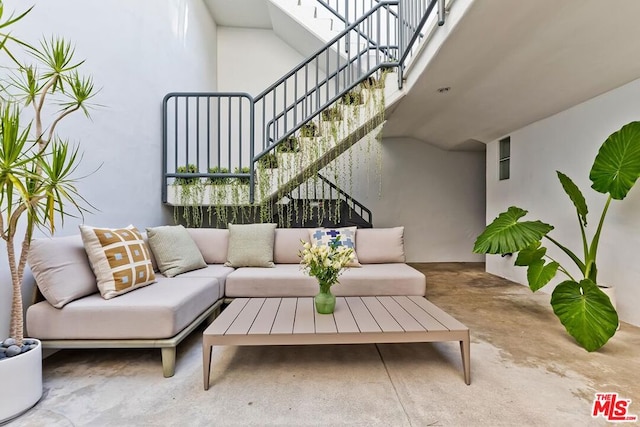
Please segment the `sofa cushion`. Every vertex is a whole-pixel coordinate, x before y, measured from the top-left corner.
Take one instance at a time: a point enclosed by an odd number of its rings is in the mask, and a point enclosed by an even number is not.
[[[106,301],[97,293],[69,303],[61,310],[55,309],[45,301],[28,307],[26,324],[29,335],[44,339],[159,339],[173,337],[219,299],[219,284],[216,279],[200,278],[167,278],[158,274],[157,283]]]
[[[160,226],[147,229],[149,244],[157,262],[160,272],[167,277],[173,277],[179,274],[197,269],[206,267],[206,263],[198,247],[187,230],[181,225],[176,226]]]
[[[229,243],[226,266],[238,268],[239,267],[274,267],[273,255],[276,223],[267,223],[265,224],[229,224]]]
[[[351,267],[361,267],[361,265],[358,258],[356,244],[356,233],[357,227],[334,228],[318,228],[309,230],[309,235],[310,243],[314,246],[328,245],[335,239],[339,237],[339,245],[353,249],[354,257],[352,261],[346,266]]]
[[[219,284],[219,293],[218,297],[220,298],[224,297],[226,278],[230,273],[234,271],[234,268],[229,267],[219,264],[213,264],[208,266],[205,268],[199,269],[184,273],[177,277],[182,278],[214,278],[218,280]]]
[[[394,227],[392,228],[382,228],[358,229],[356,233],[358,258],[360,262],[365,264],[386,263],[404,263],[405,261],[403,233],[404,235],[404,227]]]
[[[227,256],[229,241],[229,230],[225,229],[207,228],[187,228],[187,230],[199,249],[204,259],[207,264],[224,264],[227,260]]]
[[[90,264],[96,277],[98,288],[103,298],[110,299],[141,287],[149,285],[155,281],[155,276],[150,257],[149,250],[140,233],[135,227],[131,225],[124,228],[100,228],[80,225],[81,234]]]
[[[298,254],[303,249],[301,241],[309,241],[309,232],[307,228],[279,228],[275,230],[274,257],[274,262],[277,264],[298,264],[301,260]]]
[[[32,240],[28,257],[28,263],[36,281],[38,288],[49,304],[57,308],[61,308],[66,304],[76,299],[89,295],[98,291],[95,275],[92,270],[80,235],[66,237],[42,238]]]
[[[369,296],[392,295],[415,295],[424,296],[426,289],[426,278],[422,273],[405,264],[399,263],[391,264],[366,264],[356,269],[347,269],[339,279],[340,283],[332,286],[330,291],[338,296]],[[298,265],[288,264],[278,264],[272,269],[243,268],[238,269],[228,275],[226,281],[226,297],[278,297],[315,296],[319,291],[319,287],[316,279],[305,274]]]

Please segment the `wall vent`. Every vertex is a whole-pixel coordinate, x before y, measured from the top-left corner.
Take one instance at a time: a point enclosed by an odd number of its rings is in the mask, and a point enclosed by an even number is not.
[[[510,137],[506,137],[499,141],[499,180],[505,180],[509,179],[510,175]]]

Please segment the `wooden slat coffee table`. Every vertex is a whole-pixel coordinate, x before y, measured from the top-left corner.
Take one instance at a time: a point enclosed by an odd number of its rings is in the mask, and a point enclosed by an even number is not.
[[[203,369],[205,390],[209,389],[210,379],[212,345],[288,345],[390,343],[460,341],[465,383],[470,385],[470,344],[469,329],[451,316],[424,298],[417,296],[379,296],[375,297],[337,297],[335,312],[329,315],[315,313],[313,297],[295,298],[235,298],[203,333]]]

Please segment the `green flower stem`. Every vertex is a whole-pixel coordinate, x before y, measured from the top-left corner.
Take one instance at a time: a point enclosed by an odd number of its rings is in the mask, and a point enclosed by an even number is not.
[[[325,293],[329,293],[330,291],[330,289],[333,284],[334,283],[320,281],[319,283],[320,287],[320,292]]]

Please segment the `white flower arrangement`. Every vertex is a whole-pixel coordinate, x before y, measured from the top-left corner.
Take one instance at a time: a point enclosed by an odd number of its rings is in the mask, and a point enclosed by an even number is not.
[[[301,265],[305,272],[309,275],[317,278],[322,292],[328,292],[330,287],[334,284],[338,282],[338,277],[344,272],[348,265],[355,257],[353,249],[340,244],[340,236],[338,236],[327,245],[313,245],[309,242],[301,241],[303,244],[303,249],[299,254],[301,261]]]

